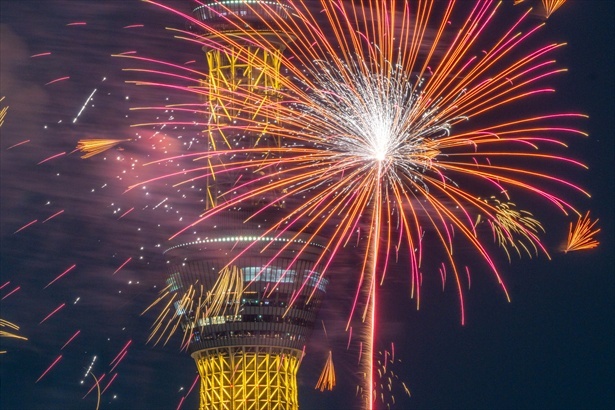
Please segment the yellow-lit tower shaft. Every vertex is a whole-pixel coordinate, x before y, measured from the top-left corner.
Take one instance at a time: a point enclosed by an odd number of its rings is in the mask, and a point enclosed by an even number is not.
[[[176,314],[182,317],[182,326],[190,332],[189,350],[196,363],[201,378],[200,393],[200,410],[252,410],[260,409],[281,410],[298,409],[297,374],[307,339],[313,327],[321,300],[326,290],[327,280],[319,278],[321,269],[316,263],[323,249],[318,243],[306,244],[306,240],[290,232],[284,237],[260,238],[261,229],[257,222],[245,223],[246,213],[258,203],[226,210],[204,227],[206,234],[196,241],[192,240],[177,244],[166,252],[169,269],[168,283],[170,291],[199,294],[199,301],[207,301],[196,308],[186,308],[187,304],[175,305]],[[227,149],[250,148],[260,145],[280,147],[283,142],[267,134],[268,124],[277,120],[274,109],[259,110],[266,104],[274,103],[280,89],[280,67],[282,47],[257,47],[245,25],[259,38],[267,38],[270,45],[281,35],[262,25],[263,17],[272,12],[288,13],[287,6],[279,2],[248,0],[219,0],[198,3],[193,10],[194,16],[208,27],[216,27],[211,33],[203,33],[208,74],[202,85],[207,91],[207,101],[211,115],[207,131],[209,149],[219,151]],[[215,174],[214,168],[225,165],[221,157],[218,163],[209,163],[212,171],[207,181],[207,208],[221,205],[238,178],[250,178],[250,175]],[[242,290],[241,294],[220,284],[238,282]],[[242,25],[241,30],[232,23],[235,16]],[[234,259],[232,268],[228,266],[232,257],[238,253],[242,256]],[[223,276],[234,271],[235,279]],[[258,237],[263,244],[253,246]]]

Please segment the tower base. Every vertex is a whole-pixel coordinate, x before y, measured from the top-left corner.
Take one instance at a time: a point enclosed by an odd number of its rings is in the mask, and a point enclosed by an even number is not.
[[[201,379],[200,394],[200,410],[298,410],[297,372],[303,354],[301,350],[282,347],[268,346],[228,346],[195,351],[192,355],[196,362]]]

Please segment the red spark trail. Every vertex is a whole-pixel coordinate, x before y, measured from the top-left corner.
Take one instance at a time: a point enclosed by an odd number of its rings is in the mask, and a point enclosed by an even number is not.
[[[115,274],[123,268],[127,263],[131,261],[132,257],[129,257],[126,261],[119,266],[113,273],[113,275]]]
[[[121,219],[128,214],[134,210],[134,207],[131,208],[121,215],[118,219],[118,220]]]
[[[31,55],[30,58],[34,58],[44,56],[51,55],[51,52],[42,52],[44,53],[40,53],[33,55]]]
[[[71,78],[69,77],[71,76],[64,76],[66,77],[61,77],[48,82],[49,83],[44,84],[45,86],[48,85],[61,81],[63,81]]]
[[[13,234],[15,234],[26,228],[35,223],[39,220],[36,219],[32,221],[23,226],[14,232]]]
[[[109,365],[113,365],[113,364],[120,356],[128,347],[131,344],[132,340],[131,338],[126,344],[120,351],[116,356],[110,363]]]
[[[20,286],[19,286],[13,290],[0,299],[0,300],[4,300],[5,299],[20,289]]]
[[[91,388],[88,391],[82,398],[82,399],[86,399],[84,398],[88,396],[97,385],[100,385],[100,383],[104,378],[106,376],[106,372],[105,374],[104,372],[102,376],[98,378],[98,382],[95,381],[95,382]]]
[[[7,282],[0,286],[0,290],[7,286],[9,283],[10,285],[10,281],[7,281]]]
[[[52,215],[46,219],[42,222],[43,224],[53,218],[63,213],[65,211],[63,210],[60,211]]]
[[[42,379],[57,363],[62,357],[62,354],[55,359],[55,360],[43,373],[36,381],[35,383],[36,383]]]
[[[53,283],[69,272],[76,267],[76,264],[73,264],[72,266],[67,269],[46,285],[43,289],[45,289],[48,287]]]
[[[74,339],[79,335],[80,331],[79,329],[74,335],[70,337],[68,341],[62,346],[60,350],[62,350]]]
[[[29,140],[25,140],[15,144],[7,148],[7,150],[9,150],[13,148],[27,143],[31,141],[28,139]]]
[[[69,23],[65,25],[67,26],[76,26],[87,25],[87,22],[72,22],[74,23]]]
[[[136,28],[140,28],[145,26],[142,24],[133,24],[135,25],[130,25],[122,27],[125,29]]]
[[[65,303],[63,303],[59,306],[42,320],[43,321],[39,322],[39,325],[46,321],[48,319],[58,311],[65,306]]]
[[[112,373],[113,371],[117,366],[123,359],[126,356],[127,352],[128,351],[124,351],[120,358],[118,360],[112,367],[109,371],[109,373]]]
[[[101,395],[107,390],[118,375],[120,373],[116,373],[111,379],[104,389],[102,390]]]
[[[53,159],[66,154],[66,152],[62,152],[62,153],[57,154],[47,158],[43,160],[36,164],[39,165]]]
[[[197,382],[200,378],[200,375],[197,375],[192,385],[188,391],[185,396],[186,397],[191,393],[197,383]]]

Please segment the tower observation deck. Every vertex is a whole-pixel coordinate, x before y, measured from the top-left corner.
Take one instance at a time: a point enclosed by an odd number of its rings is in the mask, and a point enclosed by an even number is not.
[[[265,236],[262,227],[267,213],[281,211],[272,208],[246,223],[249,213],[259,205],[251,203],[244,206],[224,209],[198,227],[204,233],[197,239],[175,239],[174,245],[165,252],[168,267],[167,290],[182,296],[175,299],[174,312],[184,332],[186,345],[197,366],[200,376],[200,409],[254,410],[258,409],[279,410],[298,409],[297,372],[329,280],[321,276],[323,267],[316,262],[325,250],[321,243],[307,235],[289,231]],[[249,148],[262,144],[280,147],[282,142],[267,133],[268,124],[278,120],[270,109],[265,115],[257,108],[277,98],[280,87],[280,63],[284,43],[273,39],[287,38],[264,23],[273,12],[282,19],[290,13],[290,3],[277,1],[235,0],[196,2],[192,15],[213,31],[198,33],[204,40],[208,76],[202,82],[212,118],[206,131],[210,150]],[[238,177],[251,178],[237,171],[238,175],[215,175],[207,179],[207,208],[223,208],[223,197]],[[262,47],[258,39],[267,38],[268,47]],[[234,126],[249,121],[250,127]]]

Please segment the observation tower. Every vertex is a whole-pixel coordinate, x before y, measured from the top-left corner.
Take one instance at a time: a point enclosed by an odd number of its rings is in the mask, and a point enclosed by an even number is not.
[[[308,337],[313,327],[328,281],[321,276],[322,268],[316,261],[325,249],[308,236],[291,232],[275,233],[265,236],[267,213],[284,211],[279,207],[260,212],[257,218],[246,221],[262,204],[253,202],[224,209],[224,195],[231,195],[237,177],[251,178],[238,172],[210,176],[207,182],[207,209],[222,208],[219,213],[199,225],[200,238],[193,236],[183,241],[179,239],[165,252],[168,268],[167,291],[177,293],[173,308],[178,324],[184,331],[184,343],[196,363],[200,376],[200,409],[259,409],[282,410],[298,409],[297,373]],[[277,119],[274,111],[261,112],[258,107],[274,102],[280,89],[280,64],[283,42],[274,40],[286,37],[263,22],[274,12],[282,18],[289,13],[289,5],[280,2],[221,0],[198,3],[193,9],[193,16],[212,30],[199,33],[205,46],[208,75],[201,85],[207,92],[205,97],[212,115],[206,131],[210,150],[249,148],[263,145],[280,147],[283,142],[267,133],[268,124]],[[267,39],[267,48],[260,46],[259,39]],[[246,154],[246,160],[259,160]],[[257,200],[267,203],[267,197]]]

